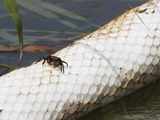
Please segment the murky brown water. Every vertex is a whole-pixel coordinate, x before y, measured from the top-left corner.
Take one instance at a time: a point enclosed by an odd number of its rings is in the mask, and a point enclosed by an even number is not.
[[[44,0],[52,3],[73,11],[87,18],[90,23],[76,22],[76,23],[80,28],[79,30],[75,30],[68,28],[60,23],[56,20],[52,19],[47,19],[43,17],[37,15],[23,8],[23,16],[25,36],[25,43],[37,45],[48,45],[53,48],[62,48],[66,46],[70,42],[77,39],[70,39],[75,37],[80,34],[78,33],[91,31],[95,29],[92,25],[94,24],[98,26],[103,24],[109,21],[129,8],[127,5],[127,0],[68,0],[70,1],[62,0]],[[123,98],[117,101],[102,108],[96,110],[92,112],[80,119],[81,120],[160,120],[160,82],[151,85],[147,87],[142,89],[131,95]],[[14,35],[14,30],[15,32],[14,26],[7,16],[3,18],[0,18],[0,27],[1,29],[11,33],[15,37],[10,37],[13,39],[5,39],[0,30],[0,45],[6,44],[11,45],[16,43],[16,38]],[[7,53],[0,53],[0,63],[15,64],[18,58],[16,53],[9,52]],[[23,63],[23,65],[28,65],[41,56],[46,55],[46,53],[25,53]],[[0,2],[0,16],[5,16],[6,14],[2,5],[2,0]],[[129,0],[133,6],[135,6],[141,3],[140,0],[134,1]]]

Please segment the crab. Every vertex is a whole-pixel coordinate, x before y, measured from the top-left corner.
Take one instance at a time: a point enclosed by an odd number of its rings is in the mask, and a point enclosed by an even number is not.
[[[64,61],[60,58],[56,56],[52,56],[50,55],[46,57],[43,57],[43,59],[40,59],[43,60],[42,64],[46,63],[46,62],[50,65],[54,67],[54,68],[59,67],[62,73],[63,72],[64,74],[64,64],[66,64],[68,68],[68,63]],[[40,60],[36,61],[39,62]]]

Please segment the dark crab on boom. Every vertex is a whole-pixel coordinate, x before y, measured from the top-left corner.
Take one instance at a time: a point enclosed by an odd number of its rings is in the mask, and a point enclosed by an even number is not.
[[[50,65],[54,67],[54,68],[59,67],[62,73],[63,72],[64,74],[64,64],[66,64],[68,68],[68,63],[64,61],[60,58],[56,56],[49,55],[46,57],[42,57],[44,58],[37,61],[38,63],[39,61],[43,60],[42,64],[44,64],[46,62]]]

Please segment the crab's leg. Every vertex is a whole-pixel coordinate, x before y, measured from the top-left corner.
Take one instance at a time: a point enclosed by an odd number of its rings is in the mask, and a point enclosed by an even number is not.
[[[61,62],[64,63],[65,63],[68,68],[68,63],[64,61]]]

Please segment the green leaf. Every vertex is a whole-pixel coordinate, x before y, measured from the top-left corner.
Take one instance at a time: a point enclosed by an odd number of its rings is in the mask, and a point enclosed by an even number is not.
[[[18,7],[16,1],[17,0],[4,0],[4,3],[9,13],[9,14],[12,18],[16,26],[16,30],[18,35],[19,48],[20,54],[19,58],[20,56],[20,60],[22,60],[23,52],[23,26],[21,17],[18,11]]]

